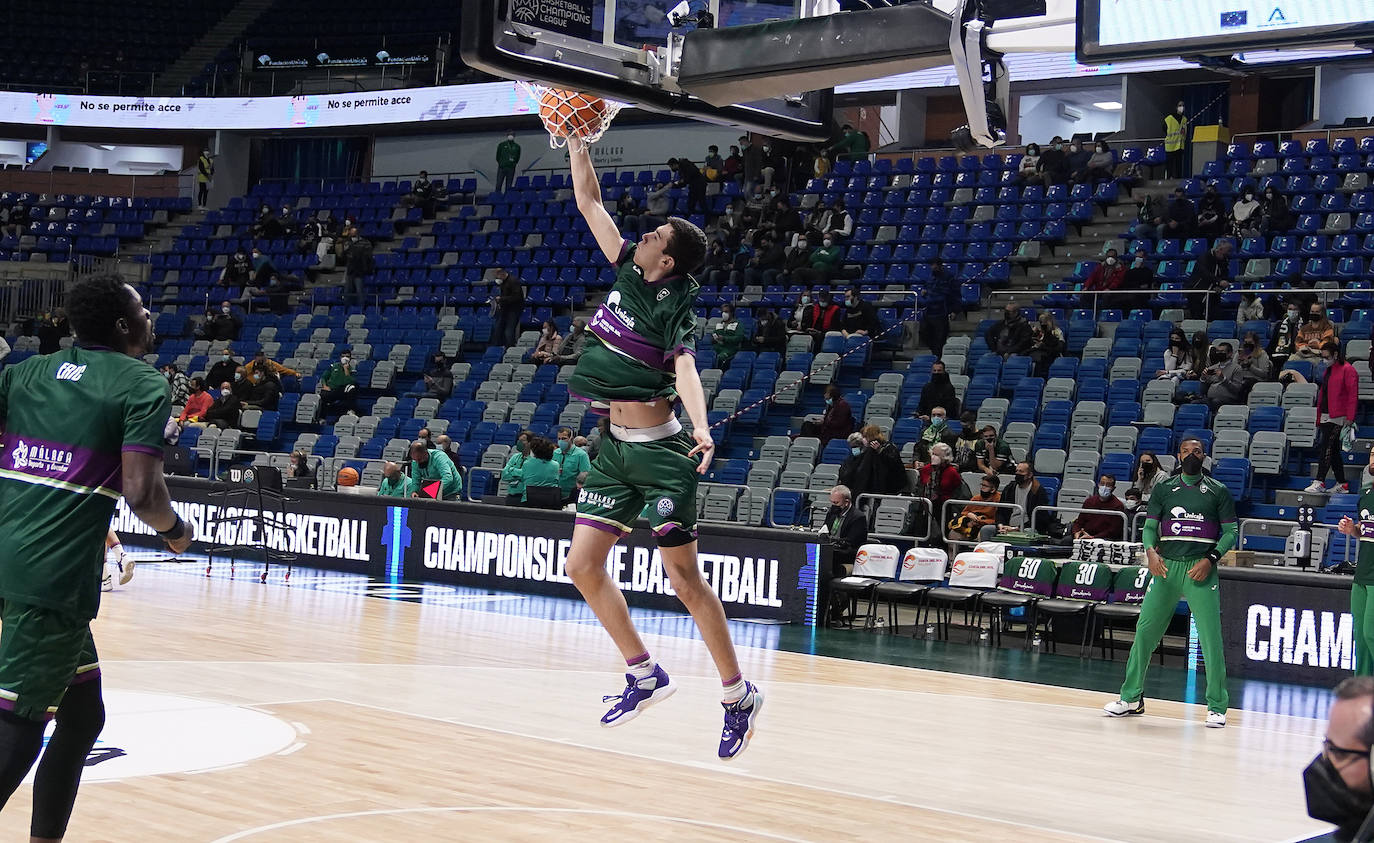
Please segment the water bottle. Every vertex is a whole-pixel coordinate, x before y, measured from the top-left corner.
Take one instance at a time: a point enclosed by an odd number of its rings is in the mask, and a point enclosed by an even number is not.
[[[980,628],[978,639],[980,645],[984,645],[985,646],[990,644],[990,635],[987,628]]]
[[[928,622],[924,628],[924,638],[928,640],[933,640],[936,635],[936,629],[934,624]]]
[[[1036,652],[1041,652],[1043,644],[1041,635],[1038,631],[1034,633],[1032,640],[1032,650]]]

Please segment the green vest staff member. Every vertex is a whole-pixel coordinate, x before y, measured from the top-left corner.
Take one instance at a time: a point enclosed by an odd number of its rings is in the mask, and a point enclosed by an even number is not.
[[[1103,707],[1112,716],[1144,714],[1143,687],[1149,660],[1164,634],[1181,597],[1188,602],[1206,663],[1206,727],[1224,727],[1229,703],[1220,620],[1217,565],[1222,555],[1237,545],[1237,526],[1233,496],[1223,484],[1202,474],[1204,447],[1199,439],[1187,438],[1181,443],[1179,452],[1182,474],[1157,483],[1149,501],[1142,537],[1152,578],[1143,601],[1119,699]]]
[[[502,478],[507,481],[507,495],[505,503],[510,506],[518,506],[522,504],[524,499],[524,488],[523,469],[524,463],[528,456],[529,444],[532,434],[528,431],[524,431],[517,438],[515,446],[512,450],[502,471]]]
[[[541,488],[559,492],[561,501],[560,477],[559,466],[554,460],[555,450],[554,443],[544,437],[534,436],[529,441],[529,452],[524,461],[522,469],[523,490],[522,503],[531,505],[530,491]],[[542,506],[548,502],[549,494],[536,493],[535,506]]]
[[[1351,596],[1351,611],[1354,624],[1354,638],[1356,661],[1356,675],[1367,676],[1374,675],[1374,485],[1363,490],[1359,502],[1359,521],[1344,516],[1338,526],[1339,532],[1358,539],[1358,555]],[[1368,472],[1374,475],[1374,452],[1371,452]]]
[[[411,496],[413,489],[409,480],[402,471],[400,465],[394,462],[386,462],[383,469],[383,479],[379,485],[378,496],[406,498]]]
[[[577,493],[577,480],[582,473],[591,471],[590,459],[584,450],[574,447],[572,443],[573,431],[567,427],[561,427],[558,431],[557,449],[553,458],[560,470],[560,488],[564,505],[573,502]]]
[[[417,440],[410,446],[412,495],[419,496],[423,487],[437,481],[441,483],[438,499],[445,500],[458,500],[462,489],[461,477],[451,459],[441,451],[429,449],[424,441]]]

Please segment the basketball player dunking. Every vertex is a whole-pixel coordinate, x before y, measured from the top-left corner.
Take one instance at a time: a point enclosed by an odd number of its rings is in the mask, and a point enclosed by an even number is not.
[[[693,307],[700,285],[687,273],[703,263],[708,242],[700,228],[679,217],[645,233],[636,245],[624,240],[605,208],[587,148],[575,138],[568,143],[576,203],[603,253],[618,268],[613,288],[590,322],[587,344],[568,386],[572,393],[592,402],[594,411],[609,411],[611,426],[579,496],[567,571],[627,662],[626,686],[600,721],[606,726],[619,726],[676,691],[676,685],[651,656],[633,624],[624,597],[605,569],[606,556],[648,504],[649,521],[675,592],[691,614],[719,672],[723,684],[724,725],[717,755],[723,760],[734,758],[747,747],[763,702],[763,694],[742,677],[721,602],[703,578],[697,563],[696,496],[698,478],[710,465],[714,448],[707,420],[706,400],[693,357],[696,323]],[[680,399],[692,423],[693,434],[685,433],[673,410]]]

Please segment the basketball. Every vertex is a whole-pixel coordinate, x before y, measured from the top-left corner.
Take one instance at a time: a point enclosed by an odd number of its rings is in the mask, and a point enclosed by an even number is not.
[[[350,487],[357,486],[360,480],[359,472],[355,469],[350,467],[346,467],[339,470],[336,481],[338,486],[343,487]]]
[[[580,93],[550,88],[540,94],[540,117],[551,135],[561,138],[575,136],[584,138],[596,132],[601,126],[607,115],[608,107],[604,99]]]

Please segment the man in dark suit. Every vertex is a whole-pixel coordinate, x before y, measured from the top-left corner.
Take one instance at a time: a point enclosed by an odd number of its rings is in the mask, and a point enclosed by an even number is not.
[[[848,566],[853,566],[858,549],[867,542],[868,528],[866,516],[858,507],[853,505],[850,489],[843,485],[837,485],[830,490],[829,499],[831,504],[819,531],[830,539],[832,568],[828,576],[823,575],[819,578],[825,590],[820,604],[832,612],[832,620],[839,620],[838,615],[843,613],[844,607],[831,607],[829,582],[832,578],[843,577],[848,574]]]

